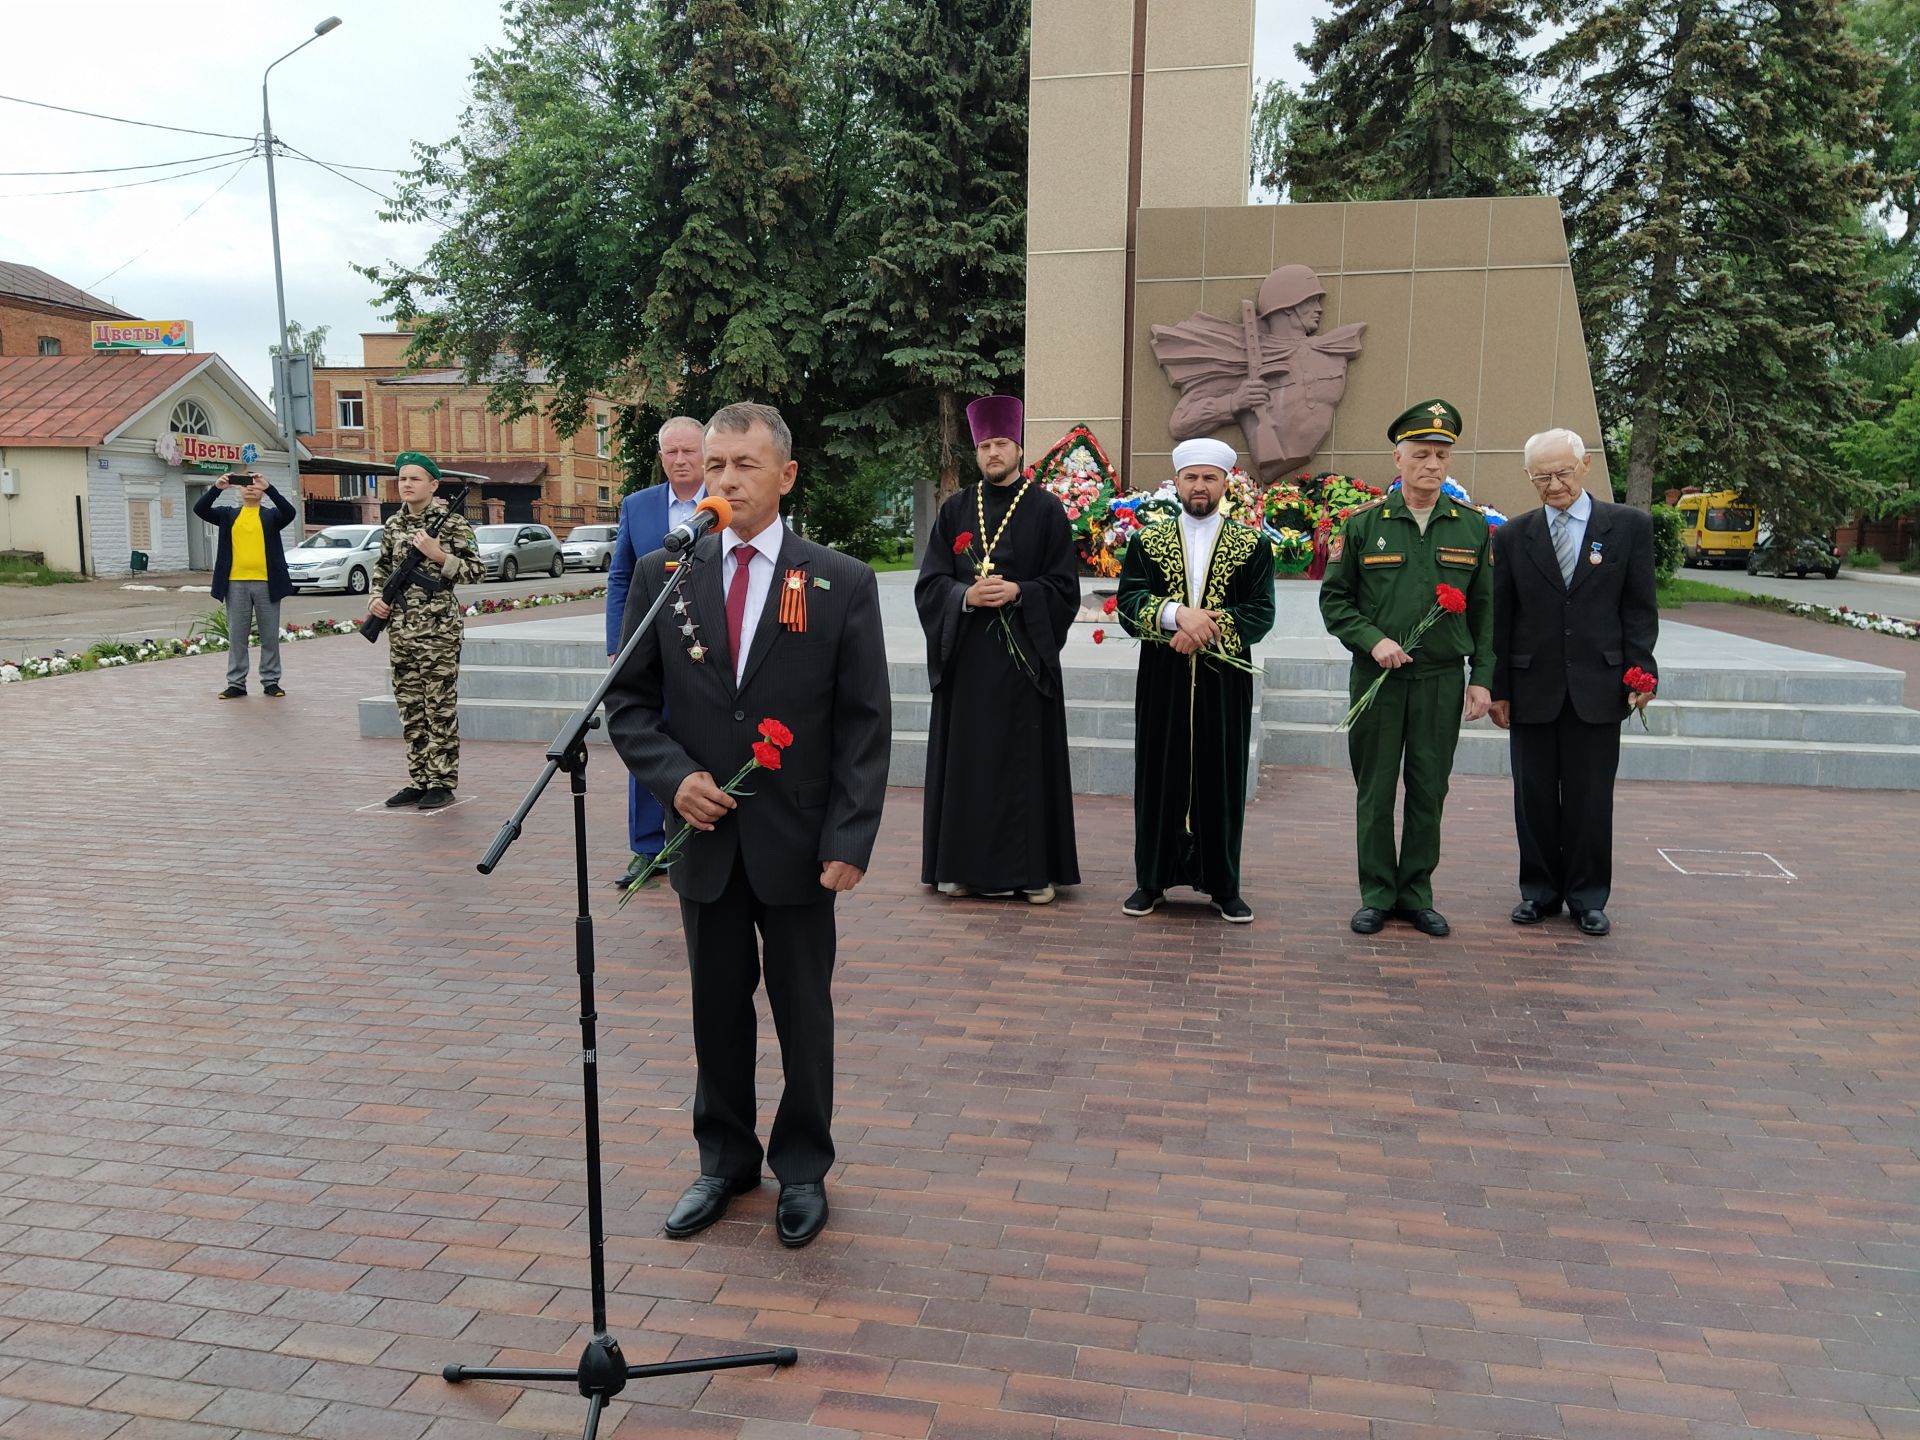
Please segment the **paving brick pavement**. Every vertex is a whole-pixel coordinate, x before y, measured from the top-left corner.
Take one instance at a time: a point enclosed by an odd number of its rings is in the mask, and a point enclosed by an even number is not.
[[[931,901],[915,883],[918,793],[893,792],[876,873],[843,904],[835,1222],[804,1252],[773,1242],[769,1185],[694,1244],[664,1241],[657,1225],[694,1168],[684,964],[670,899],[653,895],[599,922],[613,1324],[634,1361],[792,1342],[803,1354],[792,1370],[680,1377],[629,1390],[602,1434],[787,1439],[809,1432],[932,1440],[1102,1440],[1127,1434],[1404,1440],[1503,1435],[1678,1440],[1920,1436],[1920,1004],[1909,899],[1920,797],[1714,786],[1623,786],[1616,933],[1601,943],[1506,922],[1513,854],[1503,781],[1457,782],[1438,887],[1455,935],[1352,937],[1349,781],[1338,773],[1269,771],[1247,837],[1252,927],[1227,928],[1193,907],[1126,921],[1126,803],[1079,800],[1085,885],[1050,908]],[[445,1361],[573,1363],[586,1314],[566,797],[556,790],[491,880],[471,866],[538,767],[535,746],[469,746],[460,805],[437,816],[361,811],[399,782],[399,745],[357,739],[352,703],[377,684],[381,653],[349,636],[293,647],[287,701],[216,705],[218,655],[0,689],[0,1440],[451,1439],[578,1432],[584,1404],[565,1390],[442,1383]],[[1795,879],[1680,874],[1655,849],[1769,850]],[[596,751],[591,823],[616,861],[624,811],[618,772]]]

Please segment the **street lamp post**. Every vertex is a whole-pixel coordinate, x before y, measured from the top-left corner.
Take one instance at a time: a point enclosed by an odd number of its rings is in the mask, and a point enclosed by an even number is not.
[[[292,402],[287,383],[287,359],[289,340],[277,206],[274,161],[275,141],[271,123],[268,93],[268,78],[273,68],[343,23],[338,16],[330,16],[315,25],[313,34],[270,64],[263,73],[262,88],[263,132],[270,211],[270,222],[274,267],[279,339],[274,370],[276,415],[290,468],[291,489],[299,491],[299,469],[293,423]]]

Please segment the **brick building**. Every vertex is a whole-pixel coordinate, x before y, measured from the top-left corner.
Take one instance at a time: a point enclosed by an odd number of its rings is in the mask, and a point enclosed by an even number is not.
[[[136,318],[30,265],[0,261],[0,358],[91,354],[91,325],[94,320],[124,320]]]
[[[616,519],[621,479],[612,436],[611,401],[598,402],[593,423],[573,436],[561,436],[552,422],[541,414],[506,423],[486,410],[487,386],[463,384],[459,370],[405,371],[404,359],[409,333],[363,333],[363,365],[317,367],[314,372],[315,432],[305,447],[337,467],[362,459],[390,462],[397,452],[417,449],[446,467],[486,476],[477,506],[470,498],[466,513],[494,521],[546,523],[562,534],[575,523],[610,523]],[[303,474],[309,525],[377,520],[398,504],[392,482],[370,474]],[[533,382],[540,385],[543,372],[534,367]]]

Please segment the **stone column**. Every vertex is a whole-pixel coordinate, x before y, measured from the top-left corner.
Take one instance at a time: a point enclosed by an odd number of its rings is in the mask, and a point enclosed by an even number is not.
[[[1125,466],[1128,436],[1135,213],[1141,207],[1244,205],[1248,191],[1254,0],[1035,0],[1032,25],[1026,355],[1026,450],[1032,460],[1076,422],[1089,424],[1116,465]]]

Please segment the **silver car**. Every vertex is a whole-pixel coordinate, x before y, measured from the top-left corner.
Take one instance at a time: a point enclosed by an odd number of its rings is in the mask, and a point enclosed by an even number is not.
[[[561,549],[566,567],[572,569],[606,571],[610,569],[618,535],[618,525],[601,524],[574,526]]]
[[[380,553],[382,527],[367,525],[329,526],[301,542],[286,554],[289,579],[295,592],[342,589],[354,595],[367,594]]]
[[[475,527],[475,535],[480,555],[486,565],[486,579],[513,580],[523,573],[533,573],[543,570],[556,579],[564,573],[565,563],[559,542],[549,528],[536,524],[500,524]]]

